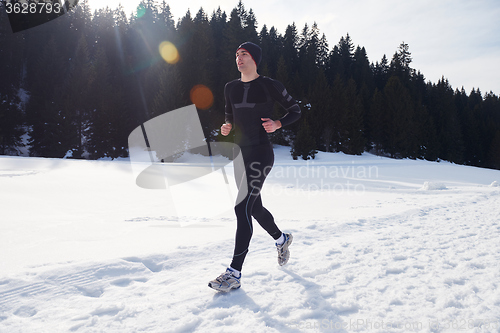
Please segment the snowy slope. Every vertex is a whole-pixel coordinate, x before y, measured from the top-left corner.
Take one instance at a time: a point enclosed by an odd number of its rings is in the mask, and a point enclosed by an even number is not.
[[[293,161],[285,147],[276,147],[276,163],[263,192],[264,205],[274,214],[279,227],[294,234],[289,265],[278,267],[272,239],[257,226],[243,270],[242,289],[222,295],[207,287],[207,282],[222,273],[231,260],[235,223],[231,208],[217,216],[203,218],[196,202],[191,202],[196,218],[178,217],[167,190],[145,190],[136,186],[132,167],[128,161],[87,161],[0,157],[0,332],[361,332],[500,332],[500,186],[500,172],[445,163],[380,158],[369,154],[358,156],[320,153],[314,161]]]

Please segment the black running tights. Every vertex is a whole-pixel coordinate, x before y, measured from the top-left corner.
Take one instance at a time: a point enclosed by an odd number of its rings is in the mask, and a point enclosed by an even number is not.
[[[230,266],[240,272],[245,259],[253,232],[252,217],[259,223],[264,230],[276,240],[280,237],[282,233],[275,223],[272,215],[267,209],[263,207],[260,193],[265,180],[273,165],[274,161],[274,152],[271,144],[264,144],[264,145],[240,147],[243,158],[243,163],[234,163],[235,176],[239,191],[237,203],[235,206],[235,212],[237,220],[234,255]],[[243,182],[247,182],[245,187]]]

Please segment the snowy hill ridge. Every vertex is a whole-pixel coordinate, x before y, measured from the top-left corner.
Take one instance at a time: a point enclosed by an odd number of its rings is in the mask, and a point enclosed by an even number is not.
[[[289,265],[279,268],[273,241],[257,225],[243,271],[242,288],[225,295],[207,288],[207,282],[221,273],[230,262],[235,228],[232,209],[212,217],[203,217],[195,201],[192,208],[197,217],[176,216],[166,190],[147,190],[137,187],[129,161],[90,161],[8,157],[0,156],[1,217],[0,221],[0,332],[403,332],[500,332],[500,270],[500,204],[499,171],[424,161],[394,160],[366,154],[361,156],[321,153],[313,161],[293,161],[285,147],[275,147],[276,163],[263,192],[264,205],[274,214],[280,227],[294,234]],[[232,180],[231,166],[226,170]]]

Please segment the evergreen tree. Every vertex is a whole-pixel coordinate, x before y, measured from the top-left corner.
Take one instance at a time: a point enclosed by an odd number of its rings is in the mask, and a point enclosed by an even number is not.
[[[291,150],[292,157],[296,160],[300,156],[304,160],[314,159],[317,152],[315,148],[316,146],[313,136],[311,135],[311,131],[306,117],[301,121],[299,132],[298,130],[296,139],[293,146]]]
[[[344,124],[347,117],[346,113],[345,86],[340,74],[337,74],[332,86],[331,87],[331,112],[328,118],[327,124],[329,124],[325,137],[331,137],[330,142],[330,146],[327,151],[337,152],[342,151],[342,138],[346,137]]]
[[[488,155],[488,167],[500,170],[500,130],[497,130],[489,148]]]
[[[384,94],[376,88],[373,96],[372,101],[369,112],[367,117],[370,124],[369,129],[367,133],[368,140],[370,140],[369,147],[374,149],[375,154],[379,155],[383,154],[384,143],[386,140],[384,136],[384,130],[385,122],[387,121],[386,116],[386,102]]]
[[[309,101],[311,105],[309,112],[307,112],[308,121],[308,125],[318,149],[325,151],[331,151],[333,144],[332,145],[334,127],[333,122],[331,89],[328,83],[325,75],[323,71],[319,71],[316,78],[315,83],[311,91]]]
[[[221,12],[220,6],[212,15],[210,21],[210,28],[213,38],[213,44],[215,57],[213,64],[213,71],[217,73],[213,75],[213,86],[214,102],[213,111],[214,121],[220,124],[224,122],[224,104],[223,91],[225,83],[231,79],[230,73],[232,72],[231,66],[234,62],[234,53],[233,53],[229,63],[224,62],[230,58],[223,56],[227,53],[226,49],[229,45],[225,43],[225,34],[227,23],[227,18],[225,12]]]
[[[358,88],[358,92],[362,89],[363,85],[367,87],[366,95],[372,94],[373,84],[373,74],[368,58],[365,48],[363,46],[362,48],[358,46],[355,51],[353,57],[354,60],[353,65],[353,73],[352,77]]]
[[[309,58],[311,62],[313,62],[315,66],[319,68],[325,61],[327,59],[324,59],[325,55],[319,53],[324,51],[322,48],[326,45],[320,45],[320,41],[319,34],[320,34],[318,26],[316,22],[314,22],[307,37],[307,53]]]
[[[491,152],[492,148],[491,147],[495,145],[495,137],[498,132],[500,123],[500,101],[499,97],[495,95],[491,92],[485,94],[482,105],[481,110],[484,119],[483,124],[485,124],[485,133],[484,137],[483,146],[490,147],[488,154],[485,159],[485,166],[490,167],[496,165],[496,160]]]
[[[189,89],[190,91],[196,86],[201,84],[207,87],[213,95],[216,80],[214,79],[218,74],[218,68],[216,68],[216,50],[214,46],[214,37],[210,28],[208,17],[201,8],[194,20],[194,33],[190,45],[189,51],[194,55],[192,58],[195,62],[199,54],[204,54],[204,62],[199,62],[193,66],[196,72],[192,75],[196,80]],[[213,100],[210,105],[202,106],[196,105],[204,111],[199,113],[201,123],[204,131],[205,136],[211,142],[215,134],[213,129],[220,126],[221,120],[217,117],[217,113],[214,109]],[[210,98],[211,96],[206,97]]]
[[[397,76],[392,76],[384,89],[384,93],[386,102],[386,121],[384,125],[383,142],[383,148],[392,157],[405,158],[414,156],[416,148],[414,114],[414,109],[409,92],[403,85]]]
[[[262,57],[261,68],[267,68],[267,73],[262,72],[265,76],[275,77],[277,70],[277,65],[281,55],[282,55],[282,42],[280,37],[277,32],[277,31],[273,26],[268,32],[266,24],[264,25],[259,34],[260,44],[262,51]]]
[[[203,9],[200,9],[193,20],[189,14],[183,17],[178,26],[178,39],[183,42],[179,44],[178,48],[181,55],[181,61],[175,66],[179,66],[179,71],[182,75],[184,89],[189,92],[195,85],[200,84],[211,86],[210,78],[215,75],[214,71],[215,50],[213,44],[213,38],[209,26],[208,18]],[[204,61],[199,61],[200,54],[204,56]]]
[[[374,65],[372,65],[372,70],[374,79],[375,87],[381,91],[385,86],[389,78],[389,69],[388,60],[385,54],[384,54],[379,64],[378,62]]]
[[[252,9],[250,9],[248,13],[249,14],[244,14],[244,11],[242,15],[245,19],[242,18],[245,36],[245,41],[250,41],[258,44],[259,42],[259,38],[257,32],[257,27],[258,25],[257,20],[254,13]]]
[[[345,135],[341,137],[342,147],[342,151],[347,154],[356,155],[360,155],[364,150],[366,141],[364,135],[364,110],[362,102],[356,91],[357,90],[355,80],[350,79],[344,93],[345,95],[345,118],[343,124],[345,131]]]
[[[324,72],[327,69],[329,61],[329,48],[327,40],[325,34],[323,34],[321,38],[318,42],[317,60],[317,64],[320,69]]]
[[[166,40],[168,40],[172,39],[175,31],[175,23],[170,7],[165,0],[163,0],[160,9],[158,16],[159,17],[159,21],[164,29],[165,30]]]
[[[462,133],[455,104],[453,102],[453,91],[448,81],[444,77],[431,87],[431,114],[433,115],[436,122],[436,127],[439,134],[440,150],[439,155],[441,159],[457,163],[463,163],[463,148]]]
[[[357,46],[354,55],[353,74],[353,78],[358,90],[357,93],[359,99],[363,110],[363,115],[364,123],[363,123],[365,143],[367,144],[366,148],[369,150],[371,147],[370,143],[371,139],[369,136],[371,123],[369,120],[370,104],[375,87],[374,82],[374,77],[365,48]]]
[[[299,62],[298,58],[299,40],[297,29],[294,22],[292,25],[288,25],[286,29],[285,33],[283,37],[283,48],[282,54],[284,58],[286,67],[290,70],[290,76],[293,76],[298,70]]]
[[[325,73],[327,77],[328,81],[330,85],[333,85],[334,80],[339,76],[341,75],[340,73],[341,65],[341,61],[339,53],[339,49],[337,45],[335,45],[330,52],[328,58],[328,63],[326,64]]]
[[[274,144],[289,146],[293,141],[295,137],[296,129],[297,124],[295,123],[290,126],[283,128],[270,134],[269,136],[271,140]],[[276,79],[284,85],[285,87],[289,87],[290,85],[289,73],[283,56],[281,56],[278,61],[277,68]],[[282,117],[283,112],[281,106],[275,104],[273,112],[273,119],[278,119]]]
[[[187,93],[182,87],[182,79],[178,69],[178,67],[166,64],[162,64],[160,73],[159,74],[159,88],[154,100],[152,111],[153,111],[153,116],[157,116],[169,111],[185,106],[184,104],[186,99],[188,98]]]
[[[60,95],[65,77],[65,69],[62,55],[57,45],[55,37],[51,37],[47,44],[43,49],[33,69],[37,71],[37,75],[32,77],[28,88],[31,94],[30,101],[27,107],[28,124],[30,127],[30,156],[57,157],[64,157],[67,151],[60,139],[60,133],[62,129],[58,126],[63,120],[60,110],[62,105],[62,101]]]
[[[24,132],[23,124],[24,122],[24,117],[21,109],[20,108],[20,102],[19,98],[14,90],[9,90],[6,95],[0,94],[0,155],[17,155],[19,152],[19,148],[24,147],[21,139]]]
[[[309,27],[306,23],[300,36],[299,55],[299,73],[302,83],[301,90],[308,94],[309,94],[312,86],[317,75],[318,68],[317,65],[318,39],[318,30],[316,24],[314,24],[313,29],[309,29]]]
[[[245,32],[243,28],[243,23],[239,12],[236,8],[232,10],[231,14],[224,31],[223,30],[224,45],[226,45],[223,50],[222,57],[223,57],[222,62],[224,64],[223,68],[229,68],[226,71],[226,78],[225,82],[238,77],[238,71],[235,65],[234,67],[235,59],[235,55],[236,49],[242,42],[246,41],[246,37]]]
[[[339,61],[337,70],[344,82],[347,82],[353,75],[352,71],[352,67],[354,62],[354,46],[350,37],[347,33],[346,37],[341,37],[341,38],[338,44],[338,49]]]
[[[89,125],[85,131],[86,141],[86,149],[90,159],[95,159],[105,157],[115,158],[127,156],[127,139],[130,129],[127,125],[127,115],[125,109],[123,91],[118,87],[111,85],[111,72],[107,55],[103,48],[101,47],[96,50],[94,62],[95,74],[95,79],[90,89],[93,99],[92,104],[92,108],[89,114]]]
[[[420,142],[420,148],[421,156],[427,160],[434,161],[438,160],[440,147],[439,140],[435,124],[433,117],[431,117],[426,108],[423,110],[422,125],[422,129],[421,133],[422,139]]]
[[[79,40],[74,57],[71,62],[67,81],[64,86],[60,114],[62,118],[60,124],[62,131],[60,138],[61,145],[67,152],[72,150],[71,156],[78,158],[84,156],[85,152],[84,147],[86,143],[86,139],[85,130],[88,126],[90,121],[90,113],[92,108],[91,99],[91,86],[95,77],[94,69],[92,65],[88,48],[87,41],[83,33]]]
[[[470,108],[469,102],[469,98],[462,86],[462,90],[455,92],[453,97],[455,106],[458,114],[460,118],[459,121],[461,124],[461,130],[463,135],[464,149],[464,162],[471,165],[480,165],[480,161],[484,161],[486,150],[481,146],[482,131],[483,131],[478,112],[479,105],[473,106],[473,109]],[[474,97],[471,93],[471,97],[474,98]]]
[[[241,25],[241,28],[245,28],[247,25],[247,20],[248,14],[242,1],[243,0],[239,0],[238,4],[237,5],[234,9],[239,18],[239,21]]]
[[[401,66],[402,70],[406,71],[408,72],[411,68],[410,69],[410,64],[412,61],[411,53],[409,51],[409,45],[403,42],[399,46],[398,50],[395,55],[397,58],[397,63]]]
[[[399,45],[398,49],[394,54],[389,67],[389,76],[398,76],[401,82],[407,87],[410,82],[413,71],[410,66],[410,64],[412,61],[411,54],[409,51],[409,45],[403,42]]]
[[[23,51],[25,46],[23,33],[13,34],[5,15],[3,15],[1,3],[0,6],[0,71],[1,75],[0,84],[0,154],[11,154],[18,155],[19,149],[23,146],[21,138],[25,131],[23,127],[25,121],[24,106],[19,97],[19,93],[25,92],[24,88],[25,70],[22,59]]]

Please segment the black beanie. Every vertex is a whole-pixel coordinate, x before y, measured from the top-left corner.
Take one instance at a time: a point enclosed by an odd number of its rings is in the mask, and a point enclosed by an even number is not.
[[[258,67],[261,61],[262,57],[262,52],[261,48],[257,45],[251,42],[245,42],[238,47],[237,51],[240,49],[244,49],[250,54],[257,66]]]

